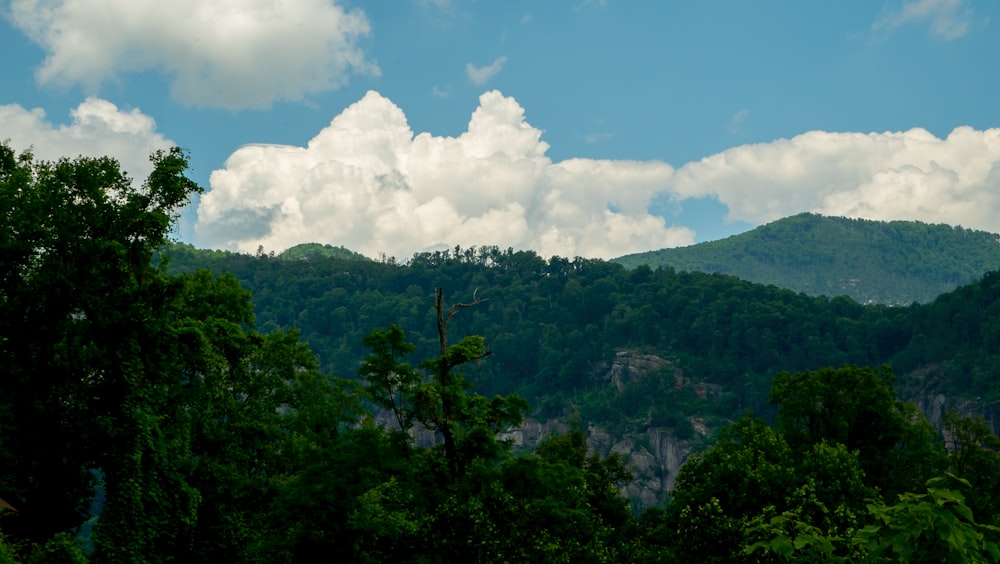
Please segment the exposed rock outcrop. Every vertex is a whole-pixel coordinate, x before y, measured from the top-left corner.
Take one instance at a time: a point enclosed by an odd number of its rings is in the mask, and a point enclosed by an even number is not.
[[[652,426],[643,432],[629,433],[623,436],[614,436],[601,426],[592,425],[587,428],[587,443],[589,451],[604,457],[613,454],[621,455],[633,473],[633,480],[624,487],[623,493],[639,507],[650,507],[664,503],[668,492],[672,489],[678,470],[690,454],[693,446],[691,441],[678,439],[667,429]],[[532,450],[548,436],[567,432],[570,428],[564,421],[557,419],[542,421],[530,418],[519,427],[504,434],[503,438],[512,440],[516,449]]]

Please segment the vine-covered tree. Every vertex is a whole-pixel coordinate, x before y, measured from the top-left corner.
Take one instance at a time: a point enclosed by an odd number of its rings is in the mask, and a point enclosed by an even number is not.
[[[11,535],[40,543],[58,532],[75,529],[85,519],[99,468],[112,450],[122,445],[117,434],[143,419],[136,395],[149,393],[156,387],[143,363],[154,358],[155,343],[149,340],[162,328],[165,289],[149,265],[153,250],[164,244],[178,210],[200,188],[183,176],[187,158],[177,149],[154,154],[151,177],[141,187],[120,171],[117,161],[107,158],[35,162],[30,152],[18,154],[6,144],[0,144],[0,373],[0,429],[4,459],[0,465],[0,492],[19,509],[18,517],[3,520]]]
[[[878,369],[854,366],[844,366],[797,373],[782,372],[775,376],[771,390],[771,401],[779,406],[776,427],[796,452],[803,452],[822,442],[844,445],[849,452],[856,452],[867,483],[889,498],[904,492],[919,491],[927,480],[939,475],[946,467],[946,458],[940,437],[913,404],[899,401],[894,386],[895,376],[887,365]]]
[[[174,277],[150,262],[155,250],[164,244],[181,206],[200,189],[184,175],[188,159],[178,148],[153,155],[153,171],[146,182],[138,186],[109,158],[35,162],[30,153],[16,154],[7,144],[0,144],[0,374],[0,495],[18,512],[0,511],[0,526],[8,544],[37,560],[50,550],[68,550],[83,521],[97,517],[91,542],[100,561],[161,561],[182,556],[203,561],[238,561],[260,544],[267,514],[259,509],[273,494],[276,483],[298,463],[295,456],[304,441],[319,440],[316,429],[302,429],[303,411],[315,411],[310,405],[335,403],[340,393],[335,381],[317,376],[314,355],[298,341],[297,332],[255,333],[250,296],[232,276],[216,277],[205,272]],[[98,487],[104,504],[91,508]],[[324,426],[341,416],[331,409]]]

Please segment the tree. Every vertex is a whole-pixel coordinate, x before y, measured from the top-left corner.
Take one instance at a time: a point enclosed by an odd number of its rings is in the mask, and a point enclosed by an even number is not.
[[[755,543],[771,534],[761,527],[776,517],[791,516],[811,531],[821,531],[824,537],[838,538],[833,550],[845,557],[851,550],[844,536],[865,515],[864,500],[874,495],[874,490],[864,485],[856,456],[841,445],[833,445],[822,442],[801,453],[794,452],[782,435],[764,424],[761,420],[746,416],[721,432],[715,444],[703,453],[693,456],[681,469],[667,511],[666,528],[679,559],[693,562],[726,562],[753,561],[746,554]]]
[[[456,368],[488,357],[482,336],[466,337],[456,344],[448,344],[447,328],[460,310],[483,303],[474,295],[472,301],[446,307],[439,289],[434,300],[439,354],[420,364],[415,372],[403,359],[412,348],[398,326],[371,332],[364,342],[371,350],[360,370],[368,388],[367,396],[393,415],[394,423],[410,433],[422,429],[435,431],[441,443],[433,448],[380,451],[378,469],[369,461],[359,463],[354,473],[371,485],[357,495],[339,541],[324,539],[325,546],[354,546],[356,551],[347,557],[357,560],[519,561],[540,560],[555,562],[628,562],[638,549],[639,530],[619,489],[631,476],[620,456],[600,457],[588,454],[583,430],[547,438],[533,455],[514,455],[499,434],[520,421],[528,404],[515,396],[487,398],[471,391],[469,382]],[[364,436],[378,440],[372,429],[363,429]]]
[[[412,423],[412,406],[406,402],[412,401],[415,389],[420,380],[419,374],[408,364],[401,361],[415,350],[415,346],[411,343],[406,342],[405,333],[398,325],[394,324],[384,331],[375,329],[364,338],[363,343],[370,351],[365,357],[357,374],[365,381],[365,389],[368,396],[375,405],[391,412],[401,432],[407,431]]]
[[[279,331],[263,336],[252,329],[253,317],[249,293],[231,276],[215,276],[201,270],[195,274],[158,278],[165,286],[161,320],[147,319],[140,327],[156,336],[147,338],[140,333],[136,341],[156,344],[134,349],[142,385],[133,387],[117,428],[111,431],[115,444],[100,461],[107,500],[95,531],[96,557],[109,561],[156,561],[182,557],[203,562],[258,560],[280,545],[273,536],[287,531],[276,523],[274,502],[283,484],[299,471],[315,450],[330,444],[359,411],[346,396],[352,388],[317,372],[315,355],[300,341],[297,331]]]
[[[408,431],[414,422],[440,435],[447,467],[452,479],[459,477],[471,462],[480,457],[493,458],[506,448],[497,438],[498,434],[521,421],[529,405],[517,396],[487,398],[470,392],[472,385],[456,368],[489,356],[482,336],[467,336],[456,344],[449,344],[447,334],[449,325],[460,309],[476,306],[482,301],[474,296],[472,302],[455,304],[446,310],[443,300],[443,292],[439,289],[436,294],[435,305],[439,355],[425,361],[419,366],[428,376],[422,379],[402,358],[414,350],[414,346],[406,342],[402,329],[395,325],[384,331],[375,330],[365,338],[364,343],[371,350],[358,373],[365,378],[367,393],[375,404],[391,411],[401,430]]]
[[[944,432],[948,445],[949,469],[954,475],[968,483],[969,487],[963,489],[966,503],[980,523],[998,524],[1000,513],[1000,439],[995,435],[982,417],[962,417],[954,410],[946,414],[944,422]]]
[[[886,497],[919,489],[926,480],[938,475],[945,467],[945,454],[937,434],[912,403],[905,403],[896,399],[893,372],[886,366],[878,369],[852,366],[795,373],[782,372],[774,377],[770,400],[779,406],[776,427],[796,452],[803,452],[824,441],[844,445],[849,452],[856,452],[867,483],[877,488]]]
[[[380,453],[377,464],[371,464],[371,453],[359,453],[368,489],[353,492],[354,498],[345,523],[337,525],[355,548],[352,559],[381,560],[408,555],[414,560],[428,554],[470,555],[464,547],[482,530],[470,524],[479,497],[471,490],[480,491],[483,481],[509,455],[509,445],[497,435],[520,422],[528,405],[517,396],[487,398],[470,391],[471,384],[456,368],[488,356],[483,337],[469,335],[456,344],[448,343],[448,326],[459,310],[480,304],[475,295],[470,303],[459,303],[445,309],[442,290],[437,290],[435,304],[439,354],[413,368],[404,359],[415,349],[397,324],[383,330],[373,330],[363,341],[370,351],[359,370],[367,399],[390,414],[397,429],[388,438],[404,447],[383,451],[384,436],[369,424],[350,434],[341,449],[350,456],[353,439],[364,439]],[[438,448],[412,450],[411,433],[421,430],[433,431],[441,442]],[[343,543],[327,536],[322,542],[330,546]],[[326,464],[341,464],[332,458]],[[331,486],[343,492],[343,486]]]
[[[317,373],[315,356],[294,331],[257,334],[249,295],[232,276],[215,277],[206,271],[176,276],[168,275],[163,261],[151,265],[151,257],[165,242],[180,207],[200,189],[183,175],[188,159],[178,148],[153,155],[154,172],[138,187],[109,158],[34,162],[29,152],[17,155],[5,144],[0,144],[0,374],[0,493],[19,513],[0,512],[6,542],[24,559],[82,559],[74,537],[91,510],[96,485],[103,501],[92,537],[96,560],[154,562],[180,558],[206,562],[247,560],[272,542],[268,522],[277,490],[311,453],[330,443],[357,412],[341,383]]]
[[[906,493],[898,495],[898,501],[892,505],[872,504],[869,508],[877,522],[857,531],[854,542],[866,548],[874,561],[897,561],[923,563],[993,563],[1000,561],[1000,549],[995,541],[1000,530],[995,527],[978,524],[960,492],[947,487],[949,481],[956,481],[967,488],[969,484],[950,475],[929,480],[924,493]]]
[[[60,531],[73,531],[86,517],[99,462],[116,443],[110,440],[109,431],[122,424],[122,409],[128,410],[129,389],[142,388],[142,378],[134,372],[136,357],[126,358],[134,348],[152,344],[135,342],[136,326],[156,310],[162,285],[150,282],[153,275],[149,262],[153,250],[165,242],[173,220],[190,195],[201,190],[183,175],[188,159],[178,148],[152,155],[154,168],[148,180],[139,187],[109,158],[35,162],[29,151],[17,155],[6,143],[0,145],[0,373],[0,440],[5,455],[0,471],[0,493],[20,510],[16,519],[4,518],[3,527],[13,536],[41,543]]]

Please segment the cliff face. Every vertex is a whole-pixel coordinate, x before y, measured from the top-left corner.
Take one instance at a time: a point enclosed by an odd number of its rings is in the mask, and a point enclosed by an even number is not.
[[[621,455],[633,473],[633,480],[623,488],[623,494],[638,507],[649,507],[663,504],[674,485],[678,471],[693,450],[693,446],[709,433],[701,421],[691,419],[696,435],[690,440],[680,439],[668,428],[651,425],[651,421],[633,423],[623,432],[614,432],[601,425],[590,423],[587,428],[587,444],[590,452],[605,457],[612,454]],[[702,385],[693,384],[667,360],[655,355],[623,350],[617,354],[612,362],[598,367],[595,371],[595,379],[602,380],[618,394],[629,382],[635,382],[653,373],[668,374],[674,389],[690,387],[702,398],[715,392]],[[529,417],[521,426],[505,434],[504,438],[512,440],[517,449],[532,450],[546,437],[570,430],[564,419],[539,420]]]
[[[673,487],[677,472],[692,451],[692,442],[676,438],[669,430],[651,426],[643,432],[628,433],[622,436],[614,436],[601,426],[590,425],[587,430],[587,442],[590,452],[605,457],[611,454],[618,454],[622,456],[633,473],[633,480],[624,487],[623,494],[641,508],[663,504],[669,492]],[[503,438],[512,440],[516,449],[533,450],[545,437],[569,431],[569,426],[561,419],[552,419],[541,421],[529,418],[519,427],[505,434]]]
[[[982,417],[995,434],[1000,435],[1000,402],[988,402],[979,397],[954,397],[942,392],[942,379],[947,377],[946,368],[938,365],[929,365],[909,373],[906,380],[910,383],[909,388],[902,393],[903,397],[912,399],[934,429],[943,430],[945,414],[954,409],[961,417]],[[949,437],[945,436],[946,444]]]
[[[633,473],[633,479],[623,487],[622,493],[638,509],[663,505],[674,486],[679,470],[696,446],[703,442],[712,432],[700,418],[687,417],[693,431],[681,438],[674,434],[672,428],[655,425],[653,416],[635,416],[627,421],[623,419],[610,427],[592,422],[587,423],[587,444],[589,452],[604,457],[614,454],[620,455]],[[619,351],[611,362],[596,367],[592,377],[597,381],[602,382],[612,394],[620,394],[630,385],[651,377],[665,378],[668,393],[686,391],[705,401],[715,401],[723,391],[716,385],[694,382],[669,361],[657,355],[632,351]],[[569,432],[571,428],[568,417],[547,418],[527,417],[522,424],[502,434],[499,438],[511,441],[515,451],[530,452],[548,437]],[[416,424],[409,432],[417,447],[430,447],[440,444],[440,436]],[[387,429],[399,427],[390,412],[382,410],[376,413],[376,422]]]
[[[600,425],[590,424],[587,430],[587,443],[591,452],[604,456],[615,453],[623,457],[634,474],[632,481],[623,488],[623,494],[639,507],[662,506],[675,484],[677,474],[696,446],[715,430],[707,428],[700,419],[689,418],[696,432],[690,440],[680,439],[667,428],[637,424],[623,433],[616,433]],[[934,428],[942,431],[945,414],[954,408],[961,416],[982,416],[995,433],[1000,434],[1000,402],[987,403],[979,398],[954,398],[939,391],[946,372],[941,366],[927,366],[906,376],[907,388],[901,391],[902,399],[912,399]],[[626,352],[619,352],[612,364],[599,367],[596,377],[603,378],[607,385],[620,392],[629,382],[638,380],[656,371],[662,374],[665,368],[670,371],[670,362],[655,355]],[[568,431],[569,427],[564,420],[556,419],[544,420],[528,419],[523,425],[507,434],[517,447],[531,450],[547,436]],[[678,369],[672,369],[675,390],[690,387],[700,398],[710,400],[722,394],[717,386],[693,382]]]
[[[624,489],[624,494],[636,504],[642,507],[662,505],[673,488],[679,470],[690,454],[694,445],[708,432],[700,420],[689,418],[695,430],[695,436],[690,440],[678,438],[670,429],[647,424],[626,433],[622,436],[614,437],[604,429],[592,425],[588,430],[588,444],[592,451],[604,456],[615,452],[624,457],[634,474],[633,479]],[[607,384],[620,393],[629,382],[638,382],[654,373],[667,374],[675,391],[691,387],[699,397],[704,398],[718,391],[709,389],[704,385],[695,384],[669,361],[656,355],[629,351],[619,351],[609,367],[599,367]]]
[[[690,454],[695,442],[677,438],[669,429],[652,426],[618,435],[601,426],[590,424],[587,429],[587,443],[590,453],[605,457],[611,454],[621,455],[633,473],[633,479],[623,489],[623,494],[636,506],[641,508],[662,505],[666,500],[669,491],[673,488],[677,473]],[[510,440],[515,450],[532,451],[547,437],[568,432],[572,428],[565,418],[540,419],[529,417],[521,425],[501,435],[501,439]],[[620,357],[613,368],[614,378],[608,381],[621,383],[621,378],[639,377],[647,371],[660,368],[666,362],[650,355],[638,362],[628,363],[626,357]],[[432,431],[417,425],[408,431],[417,447],[432,447],[440,444],[440,437]],[[387,429],[399,428],[389,411],[381,410],[376,413],[376,422]],[[705,427],[695,420],[696,440],[707,433]],[[641,365],[645,370],[636,369]]]
[[[644,433],[631,434],[615,439],[602,429],[591,426],[589,430],[588,444],[593,451],[605,456],[612,453],[620,454],[634,473],[633,479],[624,489],[625,496],[644,508],[663,504],[666,500],[666,495],[673,487],[677,472],[691,452],[691,442],[678,439],[669,431],[656,427],[647,429]]]

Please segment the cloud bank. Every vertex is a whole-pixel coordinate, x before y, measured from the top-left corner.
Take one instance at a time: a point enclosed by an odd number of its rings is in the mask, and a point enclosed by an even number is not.
[[[883,220],[918,220],[930,223],[944,223],[997,232],[1000,228],[1000,129],[975,130],[968,127],[957,127],[943,140],[918,127],[909,131],[862,134],[814,131],[769,143],[739,146],[679,168],[668,185],[674,199],[714,195],[729,208],[729,219],[759,224],[806,211],[832,215]]]
[[[404,260],[416,252],[441,246],[494,244],[535,250],[542,255],[609,257],[631,252],[693,243],[692,230],[670,226],[647,211],[652,197],[666,187],[675,171],[666,163],[575,159],[554,163],[545,155],[549,145],[541,140],[541,131],[526,123],[523,110],[514,99],[494,91],[483,94],[465,132],[454,138],[412,133],[402,109],[374,91],[336,117],[305,146],[251,145],[239,149],[228,158],[224,168],[211,173],[211,190],[201,197],[196,228],[199,245],[252,252],[259,245],[278,250],[307,241],[341,244],[374,257],[383,252]]]
[[[118,80],[120,73],[156,70],[170,75],[172,96],[184,104],[229,108],[267,107],[276,100],[298,100],[309,94],[331,90],[344,84],[350,71],[378,74],[378,67],[367,59],[357,43],[371,32],[369,22],[360,10],[347,11],[330,0],[299,0],[275,3],[271,0],[243,0],[236,2],[193,0],[19,0],[11,4],[9,19],[48,54],[35,76],[41,84],[80,85],[95,94],[102,83]]]
[[[735,147],[675,169],[666,163],[581,159],[551,162],[540,131],[525,121],[524,111],[514,99],[494,91],[483,94],[465,132],[454,138],[412,133],[402,109],[373,91],[334,119],[305,146],[252,145],[239,149],[210,177],[211,190],[201,198],[196,229],[199,245],[252,252],[260,245],[276,250],[311,241],[344,245],[373,257],[383,253],[405,260],[415,252],[446,246],[494,244],[535,250],[544,256],[616,257],[629,253],[694,243],[694,231],[649,214],[650,201],[714,197],[729,208],[728,220],[760,224],[803,212],[884,220],[910,220],[957,225],[994,232],[1000,229],[1000,129],[977,130],[960,126],[942,139],[920,128],[902,132],[866,133],[811,131],[790,139]]]
[[[145,180],[152,168],[149,158],[153,152],[171,147],[174,143],[157,132],[155,121],[137,109],[123,111],[109,101],[93,97],[87,99],[70,112],[72,120],[69,125],[55,125],[49,121],[44,111],[40,108],[28,109],[16,104],[0,105],[0,123],[4,126],[0,134],[9,139],[12,147],[19,151],[31,148],[36,158],[44,160],[56,160],[63,157],[88,156],[92,157],[111,156],[115,157],[132,178],[138,181]]]

